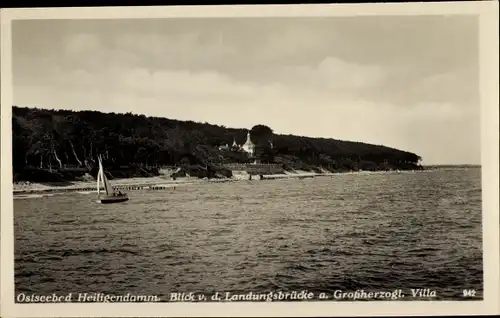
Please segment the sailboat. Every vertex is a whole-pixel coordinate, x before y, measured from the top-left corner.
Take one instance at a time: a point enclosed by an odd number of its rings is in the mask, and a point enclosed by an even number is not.
[[[99,166],[99,170],[97,176],[97,203],[107,204],[114,203],[124,202],[129,200],[127,194],[117,193],[115,192],[106,176],[105,176],[103,167],[102,162],[101,156],[98,156]],[[105,195],[101,195],[100,185],[101,181],[103,183],[105,191]]]

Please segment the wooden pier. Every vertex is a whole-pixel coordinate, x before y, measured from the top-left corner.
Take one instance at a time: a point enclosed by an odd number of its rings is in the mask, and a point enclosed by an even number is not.
[[[212,183],[220,183],[234,181],[230,179],[216,179],[204,180],[203,179],[190,182],[167,182],[151,184],[148,183],[144,184],[134,184],[114,185],[113,189],[117,191],[124,191],[131,192],[129,191],[152,190],[157,191],[162,190],[166,190],[174,187],[179,185],[197,183],[207,182]],[[85,186],[87,187],[57,187],[41,189],[14,190],[13,195],[20,194],[48,193],[56,193],[79,192],[97,192],[97,187]],[[104,187],[100,187],[100,191],[105,191]]]

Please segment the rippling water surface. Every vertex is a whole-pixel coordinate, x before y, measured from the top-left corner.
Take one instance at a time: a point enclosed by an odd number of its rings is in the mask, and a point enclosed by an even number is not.
[[[439,300],[461,297],[463,289],[476,289],[476,297],[481,298],[483,285],[480,168],[399,173],[341,174],[331,177],[297,180],[246,181],[220,184],[201,184],[160,191],[138,191],[129,193],[131,200],[125,204],[107,205],[95,204],[95,195],[75,193],[38,198],[14,200],[15,226],[15,276],[16,292],[47,294],[52,293],[83,292],[155,294],[168,301],[169,292],[256,292],[308,290],[313,292],[362,289],[375,291],[416,288],[436,289]]]

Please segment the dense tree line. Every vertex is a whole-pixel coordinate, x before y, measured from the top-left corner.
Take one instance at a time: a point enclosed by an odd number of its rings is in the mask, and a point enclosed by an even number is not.
[[[12,119],[13,141],[13,157],[14,173],[27,168],[58,169],[70,167],[90,169],[95,169],[97,154],[101,154],[108,167],[147,165],[193,165],[204,166],[235,162],[243,163],[258,160],[262,162],[280,163],[289,168],[313,169],[320,167],[331,170],[360,169],[380,169],[387,167],[402,169],[416,169],[420,158],[415,154],[383,146],[329,139],[274,134],[271,128],[263,125],[256,125],[251,130],[252,141],[256,144],[256,152],[254,157],[249,157],[245,153],[231,149],[220,149],[221,145],[232,144],[234,139],[238,144],[244,144],[248,130],[230,128],[204,123],[199,123],[146,116],[142,115],[106,113],[91,111],[50,110],[33,108],[23,108],[14,106]]]

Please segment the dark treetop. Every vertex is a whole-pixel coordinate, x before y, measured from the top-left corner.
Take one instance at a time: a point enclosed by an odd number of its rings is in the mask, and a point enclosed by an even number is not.
[[[248,130],[229,128],[222,126],[141,115],[106,113],[91,111],[49,110],[14,106],[12,122],[13,138],[13,158],[14,180],[33,180],[33,170],[56,172],[73,170],[88,171],[95,171],[97,154],[103,155],[105,166],[110,169],[128,169],[136,167],[161,166],[188,166],[192,169],[218,170],[226,163],[242,163],[258,161],[265,163],[280,163],[286,169],[318,170],[322,168],[330,171],[408,169],[421,169],[419,162],[421,158],[416,154],[378,145],[332,139],[274,134],[271,128],[264,125],[256,125],[250,131],[252,141],[255,145],[255,154],[251,156],[235,147],[231,147],[235,141],[240,146],[246,141]]]

